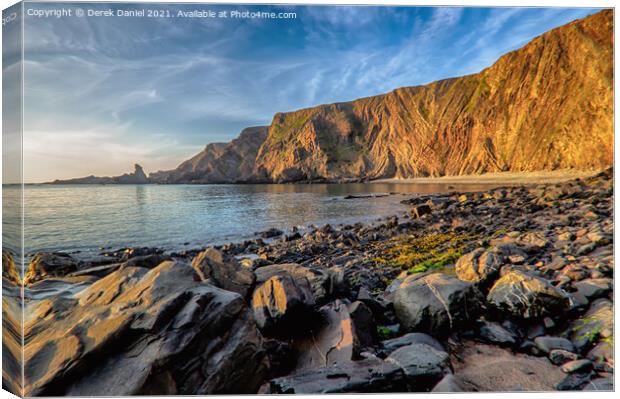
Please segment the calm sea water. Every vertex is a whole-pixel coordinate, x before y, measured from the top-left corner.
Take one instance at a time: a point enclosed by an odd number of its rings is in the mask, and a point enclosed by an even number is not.
[[[80,252],[83,256],[95,255],[103,248],[119,248],[127,246],[153,246],[171,250],[187,249],[242,240],[255,237],[255,233],[274,227],[287,230],[295,226],[367,222],[406,211],[406,207],[399,202],[415,193],[444,192],[452,188],[445,184],[370,183],[364,184],[266,185],[107,185],[25,186],[25,252],[48,251]],[[19,189],[14,186],[3,186],[3,239],[5,247],[20,246],[15,239],[19,220]],[[379,198],[343,199],[348,194],[375,194],[399,193]],[[458,190],[480,190],[489,187],[482,185],[469,185]]]

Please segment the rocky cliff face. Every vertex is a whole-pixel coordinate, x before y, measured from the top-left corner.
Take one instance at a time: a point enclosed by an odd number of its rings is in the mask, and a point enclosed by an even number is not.
[[[245,128],[237,138],[228,143],[216,143],[208,144],[203,151],[181,164],[174,170],[151,173],[149,177],[152,182],[161,183],[221,183],[247,181],[252,179],[255,162],[259,148],[264,142],[267,135],[268,127],[264,126]]]
[[[259,151],[255,173],[261,180],[286,181],[313,179],[370,178],[457,175],[504,171],[530,171],[566,168],[589,169],[602,168],[613,163],[613,12],[607,10],[548,32],[536,38],[524,47],[501,57],[494,65],[477,74],[439,81],[423,86],[401,88],[387,94],[344,103],[325,105],[275,116],[266,141]]]
[[[277,182],[456,175],[504,171],[529,171],[571,168],[586,170],[603,168],[613,163],[613,11],[606,10],[542,34],[522,48],[502,56],[495,64],[477,74],[444,80],[421,86],[400,88],[386,94],[343,103],[324,105],[292,112],[276,114],[266,133],[263,128],[247,129],[230,144],[211,144],[201,153],[180,165],[176,170],[150,175],[153,180],[165,182]]]

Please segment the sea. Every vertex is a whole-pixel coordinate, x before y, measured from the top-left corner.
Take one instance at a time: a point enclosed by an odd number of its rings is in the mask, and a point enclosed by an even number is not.
[[[397,182],[334,184],[191,185],[25,185],[23,196],[24,200],[24,253],[28,256],[41,251],[60,251],[87,258],[106,250],[140,246],[157,247],[169,251],[193,249],[256,238],[258,233],[274,227],[289,233],[294,227],[304,230],[313,226],[350,224],[358,222],[373,223],[390,216],[406,213],[407,207],[400,202],[416,195],[454,191],[477,191],[490,188],[485,184],[401,183]],[[19,186],[5,185],[3,189],[3,248],[20,248],[21,191]]]

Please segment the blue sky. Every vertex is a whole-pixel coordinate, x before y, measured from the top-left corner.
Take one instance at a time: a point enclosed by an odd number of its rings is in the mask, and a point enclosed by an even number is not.
[[[423,84],[440,79],[477,72],[490,65],[502,54],[520,47],[536,36],[552,28],[596,12],[592,9],[538,8],[469,8],[317,6],[310,7],[181,5],[171,4],[150,7],[169,10],[174,14],[179,10],[234,10],[296,12],[296,19],[221,19],[84,17],[46,18],[26,17],[25,38],[25,180],[32,182],[88,175],[114,175],[129,171],[135,161],[150,171],[172,168],[202,149],[209,142],[230,141],[245,127],[270,123],[274,113],[383,93],[398,87]],[[144,5],[93,4],[81,5],[72,2],[67,8],[144,8]],[[58,5],[27,4],[26,8],[58,8]]]

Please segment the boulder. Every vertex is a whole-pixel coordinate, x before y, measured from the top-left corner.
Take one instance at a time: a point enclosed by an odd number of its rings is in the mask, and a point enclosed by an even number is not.
[[[449,356],[446,352],[438,350],[432,346],[420,343],[414,343],[395,350],[384,361],[394,364],[402,368],[406,376],[410,390],[417,392],[429,391],[443,376],[449,372],[450,364]]]
[[[487,296],[487,301],[496,307],[499,312],[506,312],[516,317],[527,319],[541,318],[547,315],[551,315],[566,311],[569,307],[569,299],[565,292],[557,288],[552,286],[544,279],[532,276],[517,270],[513,270],[508,272],[495,282]]]
[[[61,277],[76,271],[78,267],[78,261],[69,255],[64,253],[55,252],[53,253],[42,252],[36,254],[32,259],[27,269],[24,279],[24,284],[29,285],[37,281],[50,277]]]
[[[296,280],[287,275],[275,275],[256,288],[252,297],[252,306],[258,327],[267,334],[283,334],[290,333],[291,329],[302,328],[304,320],[312,311],[315,301],[309,282],[304,279]]]
[[[267,230],[262,232],[259,234],[261,238],[272,238],[280,236],[283,234],[283,231],[276,228],[271,228]]]
[[[549,352],[548,356],[551,362],[556,365],[561,365],[566,363],[570,361],[576,360],[580,357],[578,355],[572,352],[562,349],[553,349]]]
[[[212,248],[208,248],[192,259],[192,266],[201,281],[209,282],[216,286],[228,291],[239,293],[244,298],[248,298],[256,279],[252,270],[239,264],[237,260],[232,257],[226,257],[220,252]]]
[[[585,391],[614,391],[614,380],[612,376],[607,378],[596,378],[590,381],[583,389]]]
[[[366,393],[389,392],[403,392],[407,390],[407,378],[403,369],[397,365],[377,358],[369,358],[360,361],[341,363],[319,368],[312,369],[292,375],[271,380],[265,393],[276,394],[307,394],[330,393]]]
[[[499,275],[499,271],[503,263],[501,258],[496,252],[479,248],[459,258],[455,266],[456,274],[460,280],[475,283],[486,283],[493,280]]]
[[[574,352],[574,347],[572,343],[567,339],[559,337],[551,336],[539,336],[541,337],[536,337],[534,341],[538,349],[544,353],[549,354],[553,350],[559,349],[570,352]]]
[[[72,298],[48,307],[47,316],[28,320],[25,326],[25,394],[29,396],[123,396],[143,394],[155,395],[174,394],[183,395],[237,393],[255,393],[267,374],[268,366],[260,335],[250,312],[241,296],[195,280],[194,271],[188,263],[167,261],[152,269],[132,267],[116,271],[90,285]]]
[[[516,344],[517,337],[512,333],[500,325],[493,322],[484,321],[480,323],[478,330],[478,335],[479,339],[485,342],[502,346],[506,346],[510,347]]]
[[[311,333],[307,336],[301,337],[295,341],[294,346],[299,355],[297,363],[296,372],[327,366],[337,363],[344,363],[353,360],[360,359],[360,353],[374,342],[374,324],[372,314],[368,308],[361,302],[350,303],[346,300],[337,300],[320,308],[318,312],[319,317],[314,327],[309,327]]]
[[[563,372],[568,373],[587,372],[591,370],[593,365],[591,361],[587,359],[582,359],[580,360],[576,360],[570,361],[564,364],[563,364],[561,368]]]
[[[308,281],[317,304],[324,304],[328,299],[331,294],[330,289],[330,274],[326,271],[305,267],[295,263],[289,263],[287,264],[278,264],[261,267],[255,270],[256,278],[256,284],[258,285],[263,283],[274,276],[281,276],[286,275],[291,277],[300,284],[304,284],[300,281],[304,280]]]
[[[404,328],[410,331],[426,332],[434,336],[445,336],[453,329],[476,316],[480,309],[480,295],[474,285],[460,280],[454,277],[438,273],[432,274],[417,274],[406,278],[396,291],[394,302],[394,306],[397,316]]]
[[[589,278],[573,283],[573,287],[577,289],[578,292],[589,300],[592,300],[606,296],[610,293],[613,287],[613,279],[607,278]]]

